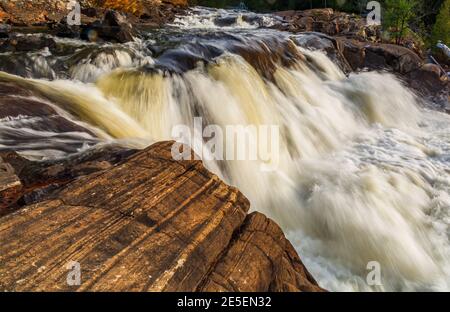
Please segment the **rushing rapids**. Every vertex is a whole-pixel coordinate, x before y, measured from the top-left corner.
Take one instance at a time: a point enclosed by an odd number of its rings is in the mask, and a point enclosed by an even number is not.
[[[207,166],[227,182],[238,187],[250,199],[253,208],[270,216],[281,225],[322,287],[333,290],[450,290],[450,116],[418,106],[415,96],[392,74],[373,72],[345,75],[336,62],[321,52],[309,50],[301,46],[301,36],[260,28],[278,22],[265,15],[198,9],[186,17],[179,17],[170,28],[149,32],[147,38],[123,45],[89,44],[77,41],[56,39],[56,48],[36,51],[0,54],[0,82],[9,82],[31,90],[61,114],[89,131],[56,132],[45,128],[37,117],[23,116],[0,119],[0,150],[17,150],[26,156],[36,158],[59,157],[104,143],[116,141],[131,146],[145,147],[152,142],[172,139],[172,128],[183,123],[192,127],[194,117],[202,117],[205,124],[226,125],[278,125],[281,130],[279,165],[275,171],[260,171],[261,161],[207,161]],[[381,264],[382,285],[370,287],[366,284],[367,265],[372,260]],[[190,143],[201,154],[199,141]]]

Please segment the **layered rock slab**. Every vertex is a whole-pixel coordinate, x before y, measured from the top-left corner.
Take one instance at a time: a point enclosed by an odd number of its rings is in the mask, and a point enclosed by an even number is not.
[[[321,290],[302,264],[277,225],[260,214],[247,215],[250,203],[237,189],[226,185],[216,176],[205,169],[200,161],[173,161],[171,155],[172,142],[162,142],[136,154],[111,168],[93,173],[68,184],[55,194],[39,203],[25,207],[0,219],[0,290],[18,291],[216,291],[246,290],[251,291]],[[236,268],[236,253],[244,257],[238,262],[247,273],[223,275],[221,282],[225,285],[220,289],[209,286],[223,270],[229,272]],[[81,285],[69,285],[67,278],[74,262],[79,263],[81,271]],[[242,243],[249,248],[242,248]]]

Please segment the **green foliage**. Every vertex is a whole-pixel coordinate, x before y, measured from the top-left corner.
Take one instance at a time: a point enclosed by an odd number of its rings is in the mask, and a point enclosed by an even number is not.
[[[410,23],[413,19],[417,17],[416,15],[418,4],[417,0],[385,0],[385,10],[383,24],[386,30],[390,32],[393,36],[397,44],[401,43],[404,36],[409,30]]]
[[[438,39],[448,43],[449,31],[449,0],[378,0],[382,6],[383,14],[383,24],[385,29],[390,31],[396,43],[412,40],[420,45],[424,41],[433,46]],[[371,0],[242,0],[250,10],[263,12],[287,10],[302,10],[314,8],[324,8],[325,6],[340,11],[354,13],[362,13],[366,11],[367,3]],[[199,5],[222,8],[233,7],[237,7],[241,0],[190,0],[191,5]],[[436,17],[440,11],[439,18]],[[436,23],[435,27],[432,26]]]
[[[436,22],[433,28],[430,44],[434,46],[440,40],[447,45],[450,46],[450,0],[445,0],[441,7],[440,12],[436,19]]]

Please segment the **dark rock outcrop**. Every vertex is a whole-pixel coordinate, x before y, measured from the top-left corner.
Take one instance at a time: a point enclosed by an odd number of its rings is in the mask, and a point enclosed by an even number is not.
[[[410,85],[413,89],[418,91],[423,94],[428,95],[434,95],[444,90],[449,88],[449,79],[436,64],[426,64],[421,67],[415,70],[410,72],[406,77]]]
[[[125,13],[134,18],[135,23],[142,23],[158,25],[162,25],[174,19],[175,15],[187,7],[187,1],[183,0],[79,0],[81,7],[81,24],[85,25],[93,22],[92,18],[99,21],[104,15],[105,10],[113,10]],[[58,28],[64,26],[69,13],[73,8],[69,5],[71,0],[0,0],[0,23],[8,24],[16,26],[47,26],[52,27],[59,24]],[[142,21],[138,20],[142,17]]]
[[[18,209],[22,206],[38,202],[77,178],[94,173],[98,171],[105,170],[124,160],[137,151],[126,149],[113,145],[104,145],[106,146],[96,148],[61,159],[41,161],[31,161],[12,151],[0,152],[0,156],[12,171],[13,175],[20,181],[21,188],[14,191],[14,199],[10,199],[0,207],[0,216],[8,214]]]
[[[107,10],[101,22],[97,21],[93,23],[82,26],[81,38],[87,40],[91,41],[95,41],[99,38],[106,41],[110,41],[122,43],[128,42],[134,40],[134,38],[138,36],[138,32],[127,19],[124,14],[111,10]]]
[[[279,29],[289,31],[294,33],[305,32],[318,32],[333,36],[345,36],[345,37],[368,41],[380,41],[380,27],[367,25],[362,17],[358,15],[335,11],[332,9],[311,9],[313,10],[295,11],[287,11],[274,13],[283,18],[284,23],[279,25],[273,26]]]
[[[436,96],[440,98],[445,97],[449,87],[449,81],[444,72],[437,65],[431,64],[425,64],[425,60],[423,59],[413,51],[405,47],[397,45],[360,41],[343,37],[333,37],[322,33],[312,32],[305,32],[291,37],[301,46],[310,49],[323,51],[332,59],[337,62],[346,73],[368,70],[389,71],[396,74],[410,86],[415,91],[421,95],[426,96],[432,96],[437,100]]]
[[[21,87],[16,84],[0,81],[0,118],[39,117],[42,119],[43,129],[56,132],[84,132],[94,136],[92,132],[69,120],[58,114],[55,109],[43,100],[40,100],[38,95],[29,90]],[[39,129],[39,123],[37,122],[33,125],[28,125],[33,129]]]
[[[248,215],[249,201],[236,189],[226,185],[204,168],[200,161],[173,161],[171,154],[172,142],[161,142],[133,155],[116,165],[79,178],[45,197],[39,202],[25,207],[0,219],[0,230],[2,237],[0,248],[0,289],[10,291],[217,291],[243,290],[250,291],[322,291],[303,265],[298,256],[277,225],[259,213]],[[81,271],[81,285],[69,285],[66,280],[72,267],[68,266],[73,261],[79,263]]]
[[[0,24],[0,39],[3,39],[8,38],[10,33],[11,29],[10,25],[4,24]]]
[[[425,61],[413,51],[405,47],[399,45],[375,43],[364,42],[343,38],[336,38],[337,48],[347,61],[353,71],[358,71],[363,69],[374,70],[386,70],[396,74],[407,83],[410,88],[420,95],[427,97],[431,97],[433,102],[441,102],[448,92],[449,88],[449,81],[446,74],[437,66],[433,64],[425,64]]]
[[[8,163],[4,162],[0,155],[0,217],[2,212],[12,205],[14,205],[20,197],[22,193],[22,184],[20,180],[15,173],[13,167]]]
[[[32,91],[11,82],[0,82],[0,119],[2,120],[0,138],[0,155],[13,171],[14,175],[20,179],[21,188],[15,190],[14,196],[0,204],[0,216],[18,209],[21,205],[30,203],[35,201],[43,195],[74,180],[75,178],[108,168],[119,162],[134,151],[128,150],[115,146],[98,146],[81,154],[75,154],[64,159],[34,162],[19,156],[15,151],[20,151],[30,146],[37,149],[54,148],[66,150],[70,153],[76,153],[86,142],[97,143],[96,134],[64,116],[59,115],[56,109]],[[57,142],[58,136],[67,142],[67,146]],[[52,132],[53,136],[50,141],[48,137],[48,132]],[[74,134],[79,134],[79,142]],[[42,137],[39,131],[43,132]]]
[[[56,49],[56,43],[54,39],[47,35],[41,34],[33,34],[23,35],[13,34],[6,40],[0,45],[0,53],[7,52],[24,52],[35,51],[47,48],[50,50]]]
[[[363,42],[344,38],[337,38],[338,48],[346,58],[353,70],[359,70],[365,68],[372,70],[379,70],[388,69],[401,74],[407,74],[421,67],[424,61],[410,49],[397,45]]]
[[[388,70],[402,75],[406,75],[420,68],[424,65],[424,60],[411,50],[401,46],[390,44],[377,43],[357,40],[344,37],[333,37],[322,33],[312,32],[306,32],[293,37],[299,45],[310,49],[321,50],[325,52],[334,59],[338,59],[343,62],[345,66],[343,69],[347,71],[357,71],[365,69],[372,70]]]

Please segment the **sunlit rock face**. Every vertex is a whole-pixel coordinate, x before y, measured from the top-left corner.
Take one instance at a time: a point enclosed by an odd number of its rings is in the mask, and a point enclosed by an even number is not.
[[[175,17],[166,27],[142,31],[139,37],[125,43],[109,40],[93,41],[61,38],[48,35],[13,36],[1,46],[0,81],[8,91],[1,99],[4,116],[0,120],[0,146],[3,151],[17,151],[22,157],[57,162],[108,144],[143,149],[156,142],[174,139],[172,130],[180,124],[194,130],[194,118],[201,118],[205,125],[275,126],[279,128],[280,142],[276,171],[263,172],[260,166],[272,160],[204,159],[204,165],[226,183],[235,186],[249,199],[252,209],[273,219],[279,224],[306,265],[322,287],[332,290],[450,290],[450,245],[448,236],[450,203],[450,116],[435,110],[435,102],[422,104],[419,95],[425,87],[435,93],[449,86],[435,66],[423,66],[423,60],[412,51],[394,46],[314,33],[289,32],[277,27],[286,22],[283,16],[239,11],[193,8]],[[261,237],[253,234],[263,229],[274,237],[280,237],[270,222],[256,214],[249,223],[241,223],[244,238],[233,241],[223,258],[233,264],[250,236],[256,236],[251,247],[260,247]],[[117,187],[131,187],[138,176],[125,171],[111,171],[104,162],[90,166],[127,179],[94,180],[100,183],[114,182]],[[383,273],[383,283],[369,286],[366,280],[368,263],[378,261]],[[139,192],[124,193],[117,201],[128,205],[152,199],[149,189]],[[214,269],[217,275],[204,280],[203,288],[219,290],[223,273],[229,267],[218,264]],[[205,137],[185,142],[199,155],[205,156]],[[291,251],[271,245],[277,257],[290,258]],[[137,157],[132,164],[152,170],[147,158]],[[255,288],[274,282],[264,273]],[[143,183],[136,185],[140,191],[152,177],[141,175]],[[47,121],[48,115],[66,119],[65,123]],[[268,259],[249,257],[261,266]],[[81,191],[87,185],[78,183],[71,189]],[[28,196],[33,200],[50,190]],[[325,13],[313,17],[328,19],[330,14]],[[293,276],[289,267],[281,276]],[[211,218],[209,209],[200,211]],[[51,211],[53,206],[37,206]],[[84,201],[80,210],[91,205]],[[169,166],[176,173],[180,166]],[[243,275],[228,275],[238,280]],[[225,140],[225,149],[233,144]],[[257,275],[253,268],[245,272]],[[38,111],[22,109],[31,106]],[[157,187],[157,193],[168,194]],[[177,206],[185,200],[177,198]]]
[[[2,256],[0,290],[7,291],[235,291],[323,291],[305,267],[278,225],[260,213],[247,214],[251,204],[236,188],[228,186],[204,168],[200,161],[173,161],[171,154],[172,142],[162,142],[127,157],[121,152],[122,162],[111,168],[112,157],[100,168],[99,153],[76,158],[64,164],[48,163],[25,164],[18,174],[38,172],[34,179],[52,178],[52,174],[63,168],[70,168],[82,176],[52,194],[41,193],[40,201],[0,219],[0,227],[3,231],[3,242],[0,248]],[[64,266],[57,265],[67,257],[74,257],[74,251],[83,271],[83,283],[76,288],[67,283]],[[10,189],[20,181],[16,179],[0,180]],[[20,270],[11,270],[20,258],[21,262]],[[40,263],[41,271],[32,270],[36,263]],[[86,170],[90,162],[92,175]],[[20,169],[19,161],[12,162]],[[31,248],[34,252],[32,257],[28,252]]]
[[[68,5],[74,1],[66,0],[35,0],[31,1],[27,0],[0,0],[0,23],[9,23],[20,26],[31,25],[41,25],[51,22],[59,22],[66,17],[74,6]],[[139,17],[144,16],[155,16],[156,12],[160,12],[160,8],[165,7],[187,7],[187,1],[183,0],[98,0],[80,0],[81,9],[84,10],[90,8],[107,9],[111,9],[133,14]]]

